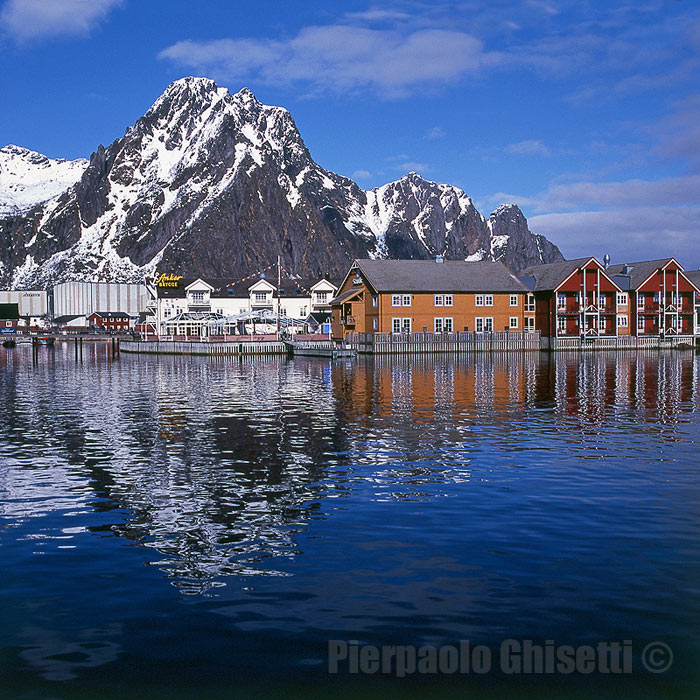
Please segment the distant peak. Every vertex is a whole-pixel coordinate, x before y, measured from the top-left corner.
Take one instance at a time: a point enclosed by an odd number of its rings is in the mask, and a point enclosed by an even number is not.
[[[491,214],[490,217],[496,217],[501,216],[505,214],[512,213],[522,213],[518,205],[514,203],[503,203],[496,208]]]
[[[202,88],[210,90],[216,90],[217,86],[214,80],[203,77],[187,76],[172,82],[165,91],[172,89],[181,89],[183,86],[190,89],[195,88],[200,89]]]

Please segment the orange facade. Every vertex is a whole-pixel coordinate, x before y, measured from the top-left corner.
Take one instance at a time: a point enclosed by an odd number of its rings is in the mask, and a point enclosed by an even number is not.
[[[350,297],[332,307],[332,329],[334,338],[342,340],[349,332],[370,333],[405,333],[409,332],[448,333],[460,331],[481,332],[534,330],[534,301],[525,288],[520,291],[507,292],[492,292],[487,290],[476,292],[435,292],[428,290],[421,292],[377,292],[366,277],[359,271],[355,277],[348,275],[338,294],[339,299],[349,293]]]

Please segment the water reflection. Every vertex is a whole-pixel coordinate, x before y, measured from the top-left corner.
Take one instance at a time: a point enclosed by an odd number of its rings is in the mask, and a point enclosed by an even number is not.
[[[6,445],[0,477],[0,518],[5,529],[36,518],[36,525],[25,533],[37,551],[71,545],[72,529],[42,529],[40,517],[59,510],[66,518],[89,509],[126,513],[110,526],[114,534],[154,550],[152,564],[162,569],[184,593],[203,593],[223,584],[229,575],[289,575],[282,562],[298,554],[295,535],[320,513],[323,499],[342,497],[359,480],[373,484],[376,500],[433,498],[436,492],[422,490],[426,484],[457,484],[473,479],[473,456],[495,444],[515,452],[509,467],[526,466],[526,451],[559,440],[590,448],[598,434],[622,423],[629,430],[648,430],[666,440],[674,440],[674,429],[688,412],[698,409],[698,368],[692,352],[570,355],[482,355],[464,358],[369,358],[332,364],[324,361],[257,358],[248,359],[156,358],[125,356],[114,360],[107,345],[92,344],[78,361],[67,343],[33,360],[22,348],[2,353],[0,434]]]

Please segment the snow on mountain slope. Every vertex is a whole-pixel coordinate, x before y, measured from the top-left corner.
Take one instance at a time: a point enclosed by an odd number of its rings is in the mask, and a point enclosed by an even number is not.
[[[351,180],[326,170],[313,161],[287,109],[262,105],[246,87],[233,95],[206,78],[184,78],[171,84],[142,117],[108,148],[100,147],[88,163],[75,161],[70,172],[75,179],[55,191],[43,207],[26,212],[25,217],[0,218],[0,284],[46,286],[58,280],[92,277],[129,281],[151,276],[157,269],[235,278],[270,265],[280,253],[285,268],[305,276],[344,273],[353,257],[428,258],[440,253],[454,259],[501,259],[517,271],[524,266],[561,257],[556,247],[530,233],[518,207],[505,206],[485,220],[462,189],[428,181],[414,173],[367,192]],[[13,163],[29,161],[58,174],[54,162],[36,154],[26,158],[18,148]],[[34,181],[29,174],[21,179],[26,188]]]
[[[37,205],[45,202],[64,192],[78,181],[87,167],[88,161],[84,159],[70,161],[62,159],[52,159],[33,151],[13,145],[0,148],[0,216],[6,216],[22,214]]]

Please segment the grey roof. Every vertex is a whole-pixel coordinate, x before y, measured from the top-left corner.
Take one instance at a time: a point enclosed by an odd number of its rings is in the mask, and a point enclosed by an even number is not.
[[[532,291],[545,291],[555,289],[577,269],[583,265],[591,259],[590,257],[582,258],[532,266],[524,269],[519,276],[521,281]]]
[[[696,287],[700,288],[700,270],[693,270],[689,271],[685,271],[684,274]]]
[[[636,289],[658,269],[667,264],[672,258],[667,258],[654,260],[611,265],[606,270],[607,274],[615,279],[615,281],[626,289],[631,290]],[[629,268],[629,274],[623,274],[624,268]]]
[[[484,261],[446,261],[439,263],[432,260],[379,260],[362,259],[355,261],[377,292],[516,292],[526,291],[525,285],[500,262]]]

